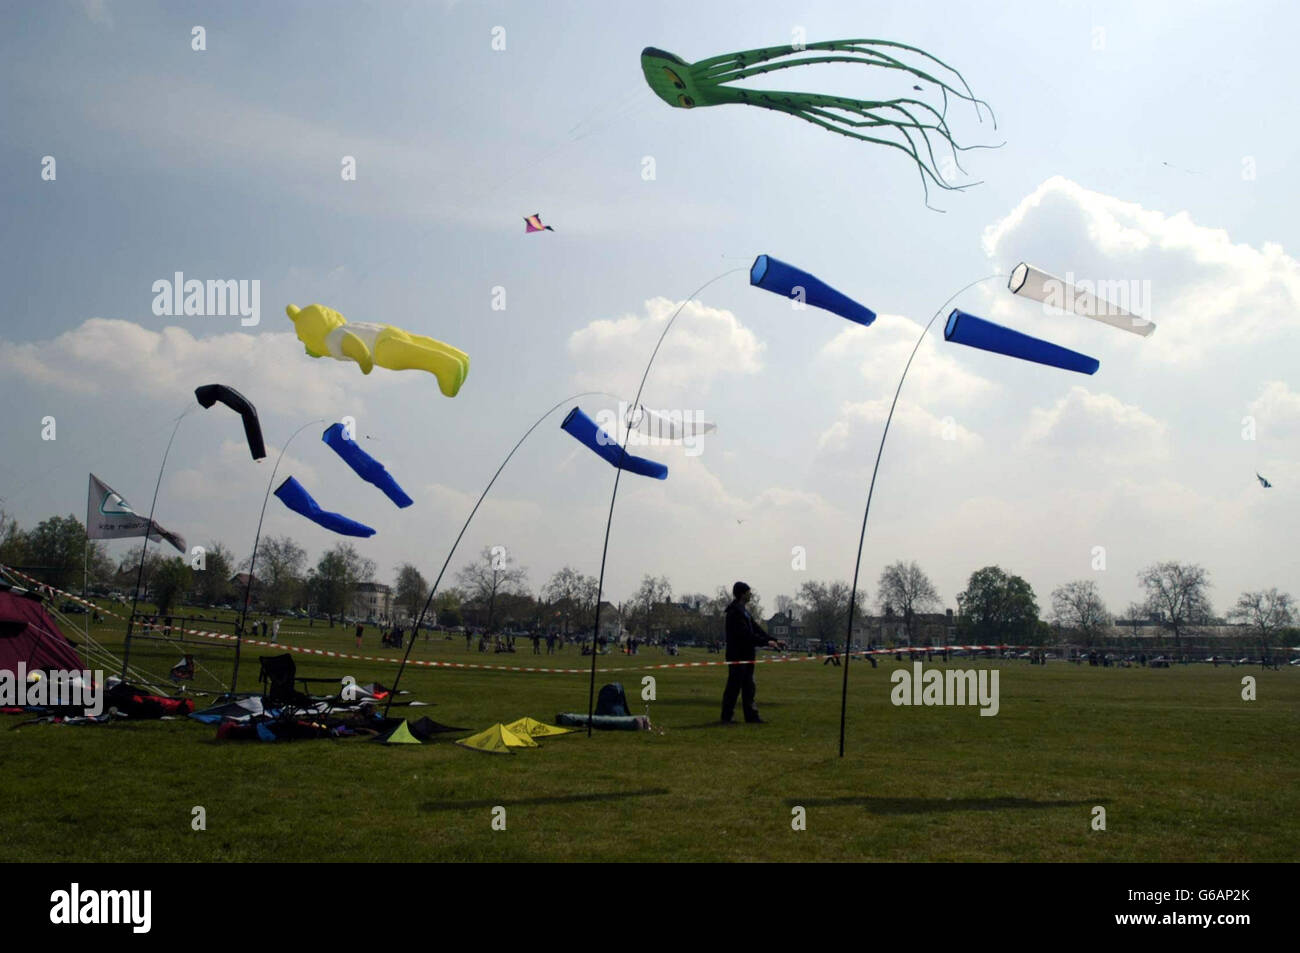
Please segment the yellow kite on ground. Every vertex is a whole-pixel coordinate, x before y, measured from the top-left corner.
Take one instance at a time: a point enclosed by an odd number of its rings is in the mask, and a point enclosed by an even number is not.
[[[483,731],[468,738],[454,742],[458,745],[490,753],[513,754],[512,748],[523,747],[539,747],[531,737],[514,733],[500,722]]]
[[[519,736],[538,737],[544,737],[555,736],[572,733],[572,729],[546,724],[526,716],[504,726],[508,730]]]
[[[367,375],[376,366],[394,370],[418,369],[431,372],[437,379],[444,396],[455,397],[468,374],[469,360],[467,354],[445,343],[426,336],[412,333],[391,325],[349,321],[338,312],[319,304],[312,304],[302,310],[291,304],[285,308],[308,355],[317,358],[329,357],[356,362]]]

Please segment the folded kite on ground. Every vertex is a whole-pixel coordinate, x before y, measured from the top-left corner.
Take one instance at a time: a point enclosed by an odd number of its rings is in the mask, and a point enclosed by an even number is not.
[[[944,333],[946,340],[1024,360],[1090,375],[1098,370],[1100,361],[1088,356],[985,320],[955,308],[949,316]]]
[[[766,255],[758,255],[751,267],[750,274],[751,285],[831,312],[854,322],[867,326],[871,325],[876,318],[875,312],[850,298],[814,276],[796,267]]]
[[[294,477],[290,476],[276,489],[275,494],[287,507],[323,527],[339,534],[360,537],[369,537],[375,535],[375,530],[338,513],[324,510],[318,504]]]
[[[383,465],[369,455],[352,439],[347,436],[343,424],[335,423],[324,432],[322,440],[342,458],[358,476],[377,487],[400,508],[412,505],[413,501],[396,482]]]
[[[572,733],[572,729],[550,725],[536,720],[529,716],[525,716],[504,726],[508,730],[516,735],[520,735],[532,737],[542,737],[557,736]]]
[[[665,465],[630,454],[612,438],[579,408],[575,407],[562,422],[561,427],[582,443],[616,467],[636,474],[662,480],[667,478],[668,470]]]
[[[469,359],[465,353],[443,342],[386,324],[350,322],[338,312],[319,304],[313,304],[302,310],[291,304],[286,307],[286,313],[294,323],[297,335],[309,355],[316,358],[331,357],[338,360],[353,360],[368,375],[375,365],[394,370],[419,369],[433,373],[444,396],[455,397],[468,374]]]
[[[541,747],[527,735],[517,735],[502,724],[498,723],[472,736],[455,741],[455,744],[487,753],[502,754],[514,754],[511,749],[521,747]]]
[[[251,454],[254,460],[259,460],[267,456],[257,413],[253,405],[237,391],[225,385],[217,384],[208,384],[196,388],[195,395],[197,400],[205,409],[213,406],[216,402],[220,402],[240,415]]]

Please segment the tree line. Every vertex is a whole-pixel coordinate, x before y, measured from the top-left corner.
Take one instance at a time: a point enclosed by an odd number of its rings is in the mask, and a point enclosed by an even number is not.
[[[505,628],[547,629],[565,635],[591,632],[596,618],[597,579],[566,566],[552,574],[534,596],[524,567],[514,564],[503,547],[486,547],[455,574],[455,583],[442,587],[424,617],[443,626],[470,626],[492,632]],[[1072,580],[1053,589],[1046,619],[1028,581],[995,565],[975,570],[957,597],[954,624],[963,643],[1045,644],[1065,633],[1088,646],[1117,625],[1093,579]],[[351,543],[337,543],[310,564],[306,551],[289,536],[263,538],[258,548],[253,597],[260,612],[307,610],[332,622],[351,613],[357,585],[376,580],[377,563],[359,554]],[[84,568],[92,589],[134,591],[142,553],[139,544],[114,561],[101,541],[85,540],[85,527],[74,515],[49,517],[27,531],[0,510],[0,563],[21,568],[54,587],[79,591]],[[661,632],[681,640],[713,641],[720,638],[730,590],[725,586],[675,597],[667,577],[647,574],[632,593],[601,617],[646,641]],[[144,561],[141,586],[161,613],[186,601],[202,605],[240,604],[244,595],[235,574],[249,572],[249,557],[240,560],[220,541],[210,541],[199,556],[180,557],[151,545]],[[1188,634],[1218,623],[1209,597],[1210,573],[1199,565],[1166,560],[1142,569],[1136,576],[1143,598],[1126,606],[1123,619],[1130,625],[1154,624],[1171,634],[1177,647]],[[776,596],[773,611],[798,618],[806,638],[824,644],[843,640],[852,606],[855,632],[868,626],[866,591],[851,594],[848,582],[808,581],[793,595]],[[936,587],[917,562],[896,561],[881,570],[874,606],[883,617],[897,619],[911,643],[920,617],[943,606]],[[1276,588],[1243,591],[1223,618],[1245,627],[1261,640],[1299,637],[1295,599]],[[411,622],[420,616],[428,599],[429,582],[414,564],[402,563],[393,575],[389,616]],[[748,608],[756,619],[767,617],[757,592]]]

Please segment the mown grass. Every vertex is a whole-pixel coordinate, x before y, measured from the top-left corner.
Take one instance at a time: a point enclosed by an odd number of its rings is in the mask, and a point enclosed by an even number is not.
[[[717,725],[723,668],[656,670],[657,696],[649,711],[658,731],[559,737],[511,756],[487,756],[445,742],[391,748],[356,739],[271,744],[215,741],[215,729],[189,720],[80,727],[33,725],[10,731],[24,716],[0,718],[0,841],[8,861],[369,860],[442,861],[556,860],[1220,861],[1294,861],[1300,854],[1299,671],[1196,666],[1159,670],[994,662],[1000,670],[1001,708],[997,717],[980,717],[976,708],[896,707],[890,703],[892,660],[852,667],[846,758],[837,758],[840,669],[809,661],[758,667],[759,703],[768,725]],[[558,711],[586,710],[587,677],[571,675],[409,668],[402,687],[435,706],[411,712],[478,729],[527,714],[549,722]],[[539,659],[523,641],[516,655],[467,654],[462,641],[419,643],[414,658],[494,663],[584,666],[575,649]],[[299,673],[391,682],[395,665],[298,655]],[[353,652],[351,631],[285,621],[280,642]],[[164,673],[181,654],[174,646],[140,643],[132,658],[149,672]],[[218,679],[227,677],[230,651],[200,644],[199,659]],[[600,665],[634,667],[670,661],[655,649],[634,657],[608,655]],[[598,676],[598,683],[621,680],[638,712],[642,670]],[[247,648],[240,688],[253,688],[261,646]],[[1258,701],[1241,700],[1242,676],[1258,679]],[[205,807],[207,830],[191,830],[191,810]],[[806,808],[807,830],[791,830],[793,808]],[[1106,831],[1090,829],[1095,805],[1106,809]],[[120,642],[120,630],[106,624],[95,631],[107,643]],[[506,831],[490,826],[495,806],[506,808]],[[363,653],[375,654],[377,637],[369,628]],[[700,650],[686,660],[716,660]],[[217,687],[203,674],[194,687]]]

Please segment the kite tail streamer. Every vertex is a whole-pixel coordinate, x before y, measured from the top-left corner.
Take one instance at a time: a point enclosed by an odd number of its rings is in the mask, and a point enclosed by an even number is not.
[[[888,413],[874,465],[861,527],[850,597],[843,669],[839,753],[840,758],[844,756],[847,703],[848,672],[852,653],[852,637],[861,561],[869,512],[880,462],[890,425],[907,373],[920,346],[931,327],[951,302],[971,288],[986,281],[1005,276],[998,274],[993,274],[969,283],[947,299],[934,314],[917,339],[901,375]]]

